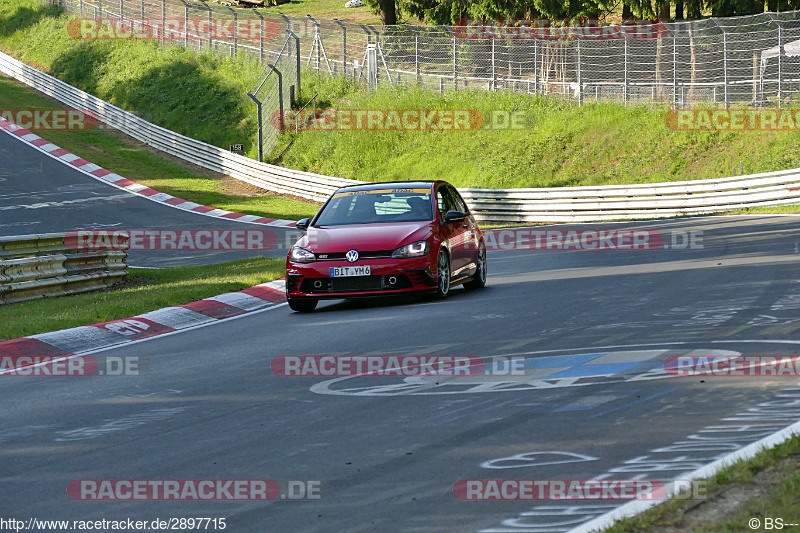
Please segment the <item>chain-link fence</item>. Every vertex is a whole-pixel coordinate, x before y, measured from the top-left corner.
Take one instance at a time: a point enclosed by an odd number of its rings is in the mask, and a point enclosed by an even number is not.
[[[428,27],[404,25],[379,27],[335,21],[317,21],[310,19],[290,19],[294,32],[301,36],[301,53],[310,67],[333,73],[340,72],[367,80],[370,44],[376,49],[377,84],[420,85],[441,91],[466,88],[505,89],[575,98],[578,102],[608,100],[639,103],[662,102],[678,106],[700,104],[778,106],[797,100],[800,89],[800,11],[671,23],[655,23],[644,33],[640,24],[631,30],[623,25],[598,38],[581,28],[567,27],[558,32],[523,32],[518,29],[536,25],[525,21],[512,25],[488,26],[440,26]]]
[[[154,39],[164,44],[178,44],[197,50],[208,48],[235,58],[239,53],[246,53],[267,61],[280,50],[285,39],[288,26],[287,18],[275,13],[251,9],[236,9],[221,4],[180,0],[48,0],[78,17],[69,23],[68,30],[71,36],[78,39]]]
[[[275,59],[265,67],[264,75],[248,93],[249,97],[256,103],[258,119],[258,137],[259,161],[264,161],[264,154],[269,154],[277,143],[279,133],[285,129],[286,111],[290,109],[293,102],[299,97],[301,85],[300,69],[299,38],[287,29],[287,36],[279,52],[275,55]]]
[[[216,4],[178,0],[51,0],[83,18],[121,21],[107,26],[127,31],[149,31],[152,38],[197,49],[210,48],[227,55],[252,54],[270,65],[250,93],[259,108],[262,157],[272,150],[293,96],[299,96],[299,65],[334,75],[342,75],[365,81],[369,87],[386,84],[425,87],[438,91],[470,88],[513,90],[575,99],[579,104],[588,101],[615,101],[627,103],[659,102],[675,106],[700,105],[743,105],[780,107],[800,100],[800,11],[669,23],[654,22],[644,32],[641,25],[607,27],[598,34],[568,24],[559,28],[557,21],[548,21],[548,32],[529,30],[543,27],[540,21],[468,21],[462,26],[375,26],[308,17],[290,17],[266,10],[236,9]],[[103,24],[72,26],[85,39]]]

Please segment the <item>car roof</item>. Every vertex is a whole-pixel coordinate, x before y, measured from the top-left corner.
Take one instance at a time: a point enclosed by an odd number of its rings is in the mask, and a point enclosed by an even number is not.
[[[337,192],[342,191],[355,191],[366,190],[385,189],[387,186],[406,189],[407,188],[432,188],[435,183],[444,183],[440,180],[435,181],[401,181],[383,182],[367,183],[339,188]]]

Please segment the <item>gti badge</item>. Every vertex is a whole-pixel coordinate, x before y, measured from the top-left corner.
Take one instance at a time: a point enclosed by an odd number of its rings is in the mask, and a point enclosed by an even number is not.
[[[349,262],[355,262],[358,260],[359,256],[358,252],[357,252],[354,248],[346,253],[346,257]]]

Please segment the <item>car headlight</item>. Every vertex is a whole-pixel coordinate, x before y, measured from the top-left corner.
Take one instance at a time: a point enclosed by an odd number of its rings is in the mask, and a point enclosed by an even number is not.
[[[392,258],[407,258],[423,256],[427,254],[429,249],[429,245],[427,241],[418,241],[413,243],[403,246],[395,250],[392,254]]]
[[[307,250],[297,246],[294,246],[291,250],[290,257],[291,261],[301,263],[307,263],[314,262],[316,259],[315,254]]]

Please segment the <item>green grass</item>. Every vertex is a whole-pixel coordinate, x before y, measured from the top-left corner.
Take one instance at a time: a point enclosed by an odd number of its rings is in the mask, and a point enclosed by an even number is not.
[[[290,168],[367,181],[444,178],[461,187],[514,188],[640,183],[733,176],[742,164],[745,174],[800,167],[800,132],[680,132],[666,128],[664,107],[629,107],[608,103],[577,105],[556,98],[477,89],[439,94],[421,90],[398,91],[385,86],[371,94],[352,82],[322,78],[308,72],[304,73],[302,103],[318,92],[321,107],[368,109],[472,109],[490,117],[497,113],[518,113],[528,124],[520,129],[480,129],[475,131],[401,132],[381,131],[284,133],[271,158]],[[79,41],[67,36],[66,16],[33,0],[5,0],[0,6],[0,47],[11,50],[21,59],[39,65],[67,81],[168,128],[225,148],[232,143],[244,143],[249,156],[255,156],[255,107],[244,94],[262,70],[255,62],[244,57],[233,59],[140,41]],[[183,189],[170,182],[147,183],[175,194]],[[195,183],[185,189],[205,194],[211,191]],[[246,206],[217,204],[222,207],[246,210]]]
[[[0,341],[66,328],[124,318],[169,306],[183,304],[227,292],[235,291],[276,279],[284,275],[284,259],[252,258],[214,265],[158,269],[131,269],[125,283],[130,286],[121,289],[29,301],[0,307]]]
[[[494,113],[518,113],[530,126],[520,129],[419,132],[375,131],[309,131],[299,134],[281,162],[288,167],[342,177],[375,181],[389,179],[409,180],[443,178],[460,187],[514,188],[640,183],[724,177],[737,174],[741,163],[746,174],[800,167],[800,132],[687,132],[670,130],[665,123],[666,107],[629,107],[608,103],[587,103],[581,107],[558,99],[507,92],[490,93],[480,89],[438,94],[416,89],[401,91],[385,87],[369,94],[354,87],[306,76],[304,94],[318,93],[329,107],[351,109],[457,109],[476,110],[489,118]]]
[[[266,8],[265,12],[278,12],[295,17],[304,17],[309,14],[316,18],[327,19],[338,19],[344,21],[368,24],[380,24],[380,16],[368,7],[364,6],[356,8],[345,8],[344,5],[347,0],[292,0],[292,1],[276,6]]]
[[[262,72],[262,66],[246,55],[229,59],[210,52],[194,53],[177,46],[162,47],[151,41],[76,40],[67,33],[69,17],[52,6],[46,6],[36,0],[3,0],[0,4],[0,49],[67,82],[168,129],[225,148],[232,144],[243,144],[250,157],[257,155],[255,106],[245,93]],[[41,132],[43,137],[109,170],[167,193],[196,202],[225,209],[274,218],[297,219],[316,213],[317,205],[274,195],[256,195],[250,188],[231,186],[232,180],[211,179],[211,173],[162,158],[144,146],[97,128],[86,132],[54,131]],[[8,109],[60,107],[12,81],[0,78],[0,108]]]
[[[759,485],[764,489],[765,481],[756,481],[756,473],[767,471],[776,478],[776,486],[765,496],[750,499],[740,506],[723,522],[708,524],[701,524],[696,528],[689,529],[683,514],[698,503],[688,498],[670,500],[632,518],[619,521],[611,528],[607,530],[611,533],[625,533],[643,531],[658,531],[668,527],[686,531],[727,532],[752,531],[748,526],[748,519],[755,517],[781,517],[793,522],[798,522],[798,500],[797,495],[800,491],[800,473],[797,469],[800,452],[800,437],[796,436],[771,449],[762,451],[751,459],[739,461],[707,480],[706,488],[708,496],[713,497],[716,493],[728,489],[734,484],[749,487]]]
[[[122,138],[100,127],[85,131],[68,131],[58,130],[39,132],[42,136],[58,145],[122,176],[184,199],[233,211],[261,216],[294,220],[313,215],[319,207],[315,204],[275,195],[255,192],[232,179],[224,180],[213,178],[209,173],[165,159],[139,144]],[[15,81],[0,77],[0,109],[57,109],[59,105]]]
[[[210,52],[195,53],[180,46],[160,46],[152,40],[140,40],[76,39],[68,34],[67,24],[70,17],[53,6],[46,6],[35,0],[4,0],[0,5],[0,46],[24,62],[38,66],[60,79],[132,112],[143,118],[178,132],[221,147],[241,143],[251,147],[255,138],[256,124],[252,119],[255,107],[245,93],[260,76],[262,68],[255,59],[244,53],[235,58],[229,58]]]

